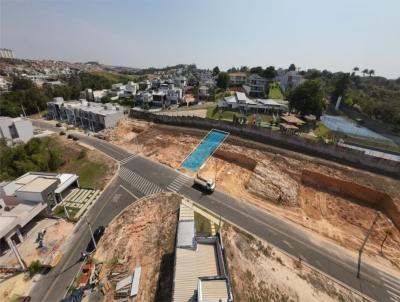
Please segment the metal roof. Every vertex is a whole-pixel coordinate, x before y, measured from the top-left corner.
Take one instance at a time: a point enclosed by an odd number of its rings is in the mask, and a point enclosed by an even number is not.
[[[218,272],[218,265],[216,256],[215,245],[213,244],[208,244],[198,243],[196,250],[177,248],[176,251],[176,257],[175,274],[174,285],[173,302],[179,302],[196,301],[195,293],[198,285],[198,278],[205,276],[217,276]]]
[[[195,244],[195,225],[193,220],[191,221],[180,221],[178,224],[177,245],[177,247],[190,248],[194,248]]]
[[[198,296],[199,294],[198,300],[199,302],[206,301],[228,301],[228,288],[226,279],[221,279],[223,280],[199,280],[198,285]]]

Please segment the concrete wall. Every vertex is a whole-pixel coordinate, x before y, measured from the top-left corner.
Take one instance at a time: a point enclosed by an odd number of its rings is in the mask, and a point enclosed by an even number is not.
[[[21,140],[25,143],[29,141],[33,136],[33,127],[31,121],[25,120],[20,120],[22,121],[17,121],[14,123],[20,140]]]
[[[309,170],[302,170],[302,182],[306,184],[314,186],[326,191],[330,191],[342,196],[357,200],[358,201],[364,203],[369,206],[380,210],[383,212],[392,220],[396,227],[400,229],[400,205],[397,205],[389,195],[383,192],[349,181],[343,180]]]
[[[132,118],[143,119],[157,123],[208,130],[215,128],[225,131],[237,136],[247,139],[306,154],[316,156],[341,163],[345,163],[355,167],[398,178],[400,178],[400,163],[386,159],[366,155],[364,152],[334,145],[313,141],[297,136],[288,136],[272,130],[260,127],[242,126],[235,126],[231,123],[227,122],[196,117],[156,115],[148,112],[131,110],[129,116]]]

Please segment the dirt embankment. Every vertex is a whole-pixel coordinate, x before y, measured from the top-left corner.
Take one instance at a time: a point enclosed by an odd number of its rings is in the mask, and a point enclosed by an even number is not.
[[[120,264],[132,274],[136,266],[141,266],[141,276],[138,296],[135,301],[169,301],[171,298],[173,274],[176,228],[180,198],[178,195],[170,193],[161,193],[139,200],[127,208],[109,224],[104,235],[100,241],[94,258],[106,263],[100,275],[101,282],[107,282],[109,273],[114,271]],[[114,287],[111,281],[111,288],[106,294],[104,301],[114,301]]]
[[[400,206],[400,181],[320,159],[302,155],[234,137],[229,137],[213,156],[206,163],[199,173],[206,178],[216,179],[217,187],[245,202],[251,203],[267,211],[281,216],[307,228],[355,252],[362,243],[368,229],[376,214],[376,209],[346,196],[314,186],[309,186],[302,182],[302,174],[304,169],[346,181],[353,182],[365,187],[384,192],[391,197],[395,205]],[[114,142],[128,149],[139,151],[146,156],[174,168],[178,168],[187,155],[194,149],[205,135],[206,131],[151,124],[143,121],[127,120],[115,129]],[[399,266],[400,251],[398,247],[400,243],[400,231],[384,219],[380,219],[376,225],[366,247],[366,253],[382,264]],[[139,133],[134,133],[135,138],[130,141],[126,139],[136,126],[146,129]],[[387,238],[381,255],[380,246],[388,230],[392,234]]]
[[[226,223],[222,229],[222,236],[226,252],[229,271],[232,283],[234,297],[235,301],[302,301],[306,302],[319,301],[354,301],[355,296],[352,292],[336,283],[325,276],[307,267],[300,261],[290,258],[278,250],[242,231]]]
[[[307,170],[303,170],[302,175],[302,182],[315,186],[319,189],[333,192],[348,198],[354,199],[359,202],[364,203],[370,206],[378,209],[384,212],[394,223],[400,230],[400,206],[394,203],[393,199],[387,194],[377,190],[360,185],[356,183],[339,179],[333,177],[312,171]]]

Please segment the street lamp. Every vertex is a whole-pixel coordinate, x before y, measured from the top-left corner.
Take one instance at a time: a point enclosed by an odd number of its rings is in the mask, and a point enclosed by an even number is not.
[[[372,223],[369,229],[362,245],[359,250],[358,262],[357,273],[357,278],[360,278],[361,260],[362,253],[365,245],[366,244],[369,237],[372,232],[373,227],[376,223],[379,217],[380,213],[380,211],[378,211],[375,218]]]
[[[94,248],[96,251],[97,247],[96,242],[94,237],[90,222],[89,221],[86,215],[85,217],[86,221],[88,225],[92,240],[94,245]]]

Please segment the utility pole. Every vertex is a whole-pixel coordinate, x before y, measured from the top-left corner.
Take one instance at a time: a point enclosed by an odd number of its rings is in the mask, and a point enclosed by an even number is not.
[[[93,241],[95,250],[97,249],[97,245],[92,231],[91,225],[86,215],[85,217],[86,221],[88,225],[92,240]]]
[[[369,237],[372,232],[373,227],[376,223],[379,217],[380,213],[380,211],[378,211],[375,218],[374,219],[369,229],[362,245],[359,250],[358,262],[357,273],[357,278],[360,278],[361,262],[361,258],[363,250],[366,244]]]

